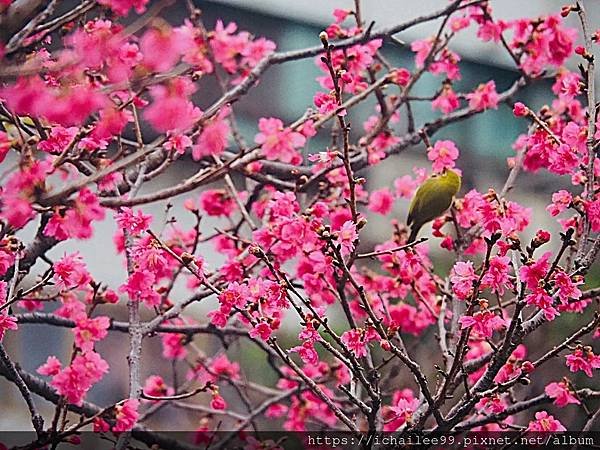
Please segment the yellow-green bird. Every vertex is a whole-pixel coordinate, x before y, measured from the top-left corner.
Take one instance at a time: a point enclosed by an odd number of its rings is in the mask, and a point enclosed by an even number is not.
[[[411,226],[411,231],[408,243],[414,242],[421,227],[425,224],[433,220],[441,215],[451,206],[454,197],[460,189],[461,185],[461,177],[455,172],[449,169],[445,169],[440,173],[433,174],[419,186],[411,202],[407,220],[407,224]]]

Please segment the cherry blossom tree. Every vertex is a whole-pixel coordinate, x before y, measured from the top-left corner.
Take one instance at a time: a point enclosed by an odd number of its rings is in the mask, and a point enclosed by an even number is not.
[[[192,442],[177,442],[146,425],[162,408],[195,413],[195,443],[224,448],[242,430],[343,430],[352,434],[490,431],[561,431],[575,415],[586,431],[600,426],[597,383],[600,366],[598,290],[587,277],[600,252],[600,137],[595,90],[595,47],[600,38],[580,1],[550,15],[507,21],[495,17],[493,0],[444,1],[440,10],[385,28],[364,21],[359,0],[333,12],[333,23],[317,36],[313,47],[288,51],[224,18],[210,28],[192,1],[86,0],[63,12],[55,0],[0,0],[0,122],[0,159],[3,163],[0,203],[0,374],[6,387],[18,391],[36,434],[31,449],[73,440],[80,431],[92,429],[123,449],[136,440],[166,448],[190,448]],[[450,168],[461,171],[459,144],[435,135],[447,126],[507,105],[528,130],[515,141],[504,185],[460,191],[451,209],[408,245],[408,227],[393,212],[398,203],[407,205],[417,186],[431,174]],[[313,99],[291,124],[267,114],[256,121],[253,142],[238,130],[236,108],[272,67],[311,58],[320,70]],[[471,28],[478,39],[503,49],[514,64],[515,82],[500,92],[493,79],[460,91],[461,57],[453,49],[454,38]],[[68,358],[52,347],[36,374],[25,370],[5,339],[37,323],[66,330],[72,346]],[[116,333],[127,343],[128,393],[116,403],[94,404],[87,396],[116,366],[109,364],[100,344]],[[525,173],[542,172],[562,186],[544,200],[559,232],[539,228],[531,217],[531,205],[517,203],[510,195],[526,187]],[[47,252],[81,240],[115,246],[122,260],[112,270],[125,274],[122,284],[93,277],[89,259],[78,251],[51,258]],[[369,189],[370,168],[398,163],[410,146],[422,151],[421,166],[382,189]],[[252,368],[268,376],[253,377],[228,351],[234,343],[261,355]],[[382,53],[383,46],[408,46],[415,59],[406,67],[394,67]],[[531,84],[547,88],[551,103],[537,110],[519,96]],[[429,38],[404,44],[396,34],[431,21],[438,31]],[[368,228],[367,213],[386,218],[375,246],[360,238]],[[377,107],[363,124],[353,115],[356,106],[374,98]],[[165,183],[165,174],[185,160],[193,175]],[[437,79],[437,87],[425,97],[414,94],[416,84],[425,76]],[[188,19],[170,24],[164,17],[172,7],[186,8]],[[432,120],[419,122],[410,105],[429,104]],[[118,230],[113,237],[94,230],[100,221],[112,221]],[[152,372],[162,361],[173,365],[173,380]],[[433,358],[412,351],[416,339],[426,342]],[[165,217],[147,213],[147,204],[166,204]],[[162,355],[143,350],[151,339],[160,339]],[[170,201],[183,197],[185,208],[171,216]],[[299,324],[299,332],[285,338],[287,323]],[[40,404],[52,403],[54,415],[40,414]],[[209,264],[209,251],[224,257],[219,265]],[[318,137],[327,137],[328,146],[309,146]],[[208,81],[222,90],[217,96],[205,88]],[[184,283],[187,295],[176,294],[175,285]],[[198,305],[206,308],[204,317],[190,311]],[[118,319],[125,304],[128,319]],[[566,339],[554,339],[558,327]],[[260,445],[249,434],[246,443]]]

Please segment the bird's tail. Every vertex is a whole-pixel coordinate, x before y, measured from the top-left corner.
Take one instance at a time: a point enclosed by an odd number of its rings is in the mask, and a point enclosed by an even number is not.
[[[411,228],[411,232],[407,242],[407,244],[409,244],[415,241],[417,237],[419,231],[421,227],[416,224],[413,223],[412,227]]]

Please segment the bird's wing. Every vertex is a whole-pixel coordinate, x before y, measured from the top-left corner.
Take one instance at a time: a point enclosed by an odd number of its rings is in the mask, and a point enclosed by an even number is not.
[[[450,206],[455,193],[452,187],[440,182],[439,178],[430,178],[423,183],[417,191],[410,206],[407,224],[420,226],[435,219],[447,210]]]
[[[422,203],[420,202],[421,196],[418,194],[420,194],[422,186],[420,186],[414,194],[409,207],[409,210],[407,218],[407,225],[409,225],[410,226],[413,222],[418,210],[420,209],[418,204]]]
[[[420,217],[424,206],[428,197],[428,193],[432,188],[435,181],[432,177],[423,182],[419,187],[412,198],[407,219],[407,224],[411,226],[416,217]]]

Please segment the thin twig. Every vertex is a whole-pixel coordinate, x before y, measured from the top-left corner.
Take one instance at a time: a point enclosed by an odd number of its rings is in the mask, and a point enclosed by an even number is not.
[[[0,341],[0,360],[6,371],[8,377],[17,387],[26,403],[30,413],[32,425],[39,438],[43,432],[44,420],[37,410],[37,409],[33,400],[31,392],[26,384],[7,353],[2,343]]]

